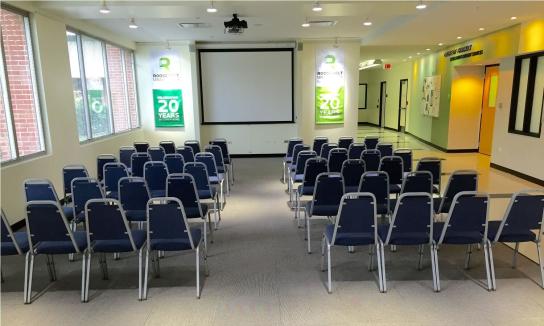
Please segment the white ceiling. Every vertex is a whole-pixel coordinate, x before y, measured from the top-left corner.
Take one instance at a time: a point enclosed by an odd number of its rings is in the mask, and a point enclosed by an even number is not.
[[[311,11],[314,1],[213,1],[218,12],[213,14],[205,12],[210,1],[106,1],[112,12],[106,15],[99,13],[101,1],[36,1],[35,5],[41,10],[50,11],[56,14],[87,21],[137,42],[162,42],[179,40],[248,42],[253,41],[283,41],[313,39],[357,39],[361,41],[361,59],[381,58],[385,61],[397,61],[419,52],[424,53],[426,48],[438,50],[437,43],[453,44],[460,41],[455,37],[470,38],[535,18],[544,18],[544,1],[423,1],[428,5],[426,10],[416,10],[417,1],[320,1],[324,11],[318,13]],[[241,19],[246,19],[250,28],[242,35],[226,35],[223,31],[223,22],[230,19],[233,12],[238,12]],[[335,27],[300,27],[304,20],[337,20]],[[177,25],[181,22],[203,22],[211,27],[185,30]],[[136,30],[128,29],[129,17],[134,17],[140,28]],[[361,24],[367,19],[373,22],[372,26],[366,27]],[[518,16],[517,20],[511,21],[510,16]],[[478,31],[481,26],[486,31]]]

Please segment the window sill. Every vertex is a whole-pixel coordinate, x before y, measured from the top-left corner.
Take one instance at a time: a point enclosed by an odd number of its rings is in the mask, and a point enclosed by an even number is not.
[[[92,144],[97,142],[101,142],[106,140],[111,139],[128,134],[137,131],[141,130],[141,126],[139,127],[120,132],[103,136],[98,137],[79,142],[79,144],[83,146]]]
[[[13,159],[1,162],[0,165],[2,168],[10,166],[13,166],[19,163],[30,161],[34,159],[42,157],[47,155],[47,151],[46,150],[42,150],[42,151],[27,155],[23,156]]]

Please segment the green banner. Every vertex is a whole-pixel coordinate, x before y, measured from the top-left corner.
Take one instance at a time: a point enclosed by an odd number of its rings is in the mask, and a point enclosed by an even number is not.
[[[153,89],[154,117],[155,115],[155,127],[161,128],[162,127],[184,127],[183,107],[182,94],[182,89]]]
[[[344,61],[344,56],[341,49],[325,49],[317,52],[316,63],[315,108],[315,120],[316,124],[340,124],[344,122],[345,96]]]
[[[337,87],[333,88],[316,86],[316,124],[340,123],[344,123],[344,87]]]

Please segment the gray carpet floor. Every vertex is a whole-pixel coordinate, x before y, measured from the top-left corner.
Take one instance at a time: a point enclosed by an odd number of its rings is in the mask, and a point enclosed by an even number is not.
[[[368,249],[360,248],[350,254],[343,248],[333,248],[333,294],[328,294],[325,286],[326,274],[320,271],[319,241],[327,221],[315,221],[312,230],[313,255],[306,254],[303,229],[298,229],[286,202],[285,186],[279,183],[281,160],[276,158],[236,159],[236,183],[223,213],[223,221],[209,249],[210,276],[202,279],[202,299],[195,299],[195,270],[193,254],[168,254],[161,262],[161,277],[150,279],[148,301],[139,302],[137,294],[137,256],[123,255],[120,261],[108,260],[109,280],[102,280],[97,260],[92,261],[90,303],[80,304],[81,261],[69,263],[65,256],[56,257],[58,281],[49,283],[44,257],[36,258],[32,304],[24,306],[22,298],[24,259],[20,257],[2,258],[2,270],[5,281],[2,285],[1,300],[1,321],[4,325],[256,325],[544,325],[544,292],[536,282],[540,282],[537,265],[523,257],[519,257],[517,270],[510,267],[512,250],[501,244],[494,247],[498,291],[489,293],[484,287],[485,271],[482,251],[474,251],[471,270],[463,270],[464,247],[442,247],[439,253],[442,289],[440,293],[433,293],[429,253],[426,249],[423,270],[417,271],[417,248],[399,247],[397,252],[386,252],[387,294],[378,293],[377,272],[368,272]]]

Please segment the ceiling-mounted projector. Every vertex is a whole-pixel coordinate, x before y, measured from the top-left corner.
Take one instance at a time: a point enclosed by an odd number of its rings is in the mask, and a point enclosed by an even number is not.
[[[244,30],[248,28],[247,22],[245,20],[241,20],[238,18],[238,14],[234,13],[233,15],[233,19],[224,23],[225,31],[225,33],[234,34],[241,34],[245,31]]]

